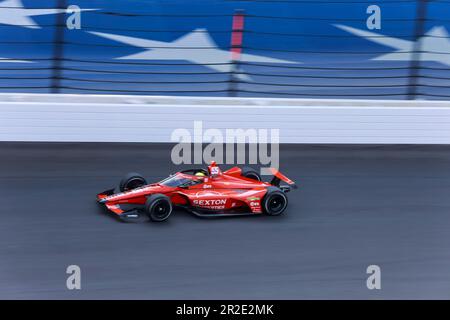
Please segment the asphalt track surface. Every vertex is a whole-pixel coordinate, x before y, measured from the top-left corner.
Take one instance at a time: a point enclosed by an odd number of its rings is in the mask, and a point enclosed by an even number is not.
[[[128,144],[52,144],[0,143],[0,158],[0,299],[40,298],[75,299],[133,298],[138,299],[337,299],[450,298],[450,146],[326,146],[290,145],[281,147],[281,171],[299,183],[300,189],[290,194],[290,203],[285,215],[278,217],[265,216],[208,220],[197,218],[183,211],[176,211],[166,223],[122,223],[106,213],[94,201],[96,193],[115,185],[124,173],[131,171],[143,172],[151,180],[157,180],[179,169],[170,162],[170,145]],[[66,266],[77,264],[82,268],[82,290],[66,290]],[[381,267],[381,290],[368,290],[366,286],[366,267],[374,264]]]

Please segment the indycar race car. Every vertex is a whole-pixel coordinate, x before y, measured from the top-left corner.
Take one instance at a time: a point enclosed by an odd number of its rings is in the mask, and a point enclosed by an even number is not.
[[[294,182],[275,169],[271,168],[273,179],[269,182],[263,182],[259,173],[255,169],[234,167],[223,173],[214,161],[206,169],[191,169],[178,172],[157,183],[148,184],[142,175],[135,173],[129,173],[121,181],[117,188],[107,190],[97,195],[97,201],[125,221],[137,219],[144,213],[153,221],[160,222],[168,219],[172,212],[174,206],[183,208],[200,217],[210,217],[244,215],[261,214],[276,216],[284,212],[288,204],[288,199],[286,195],[292,188],[297,188]],[[280,186],[281,181],[287,183]]]

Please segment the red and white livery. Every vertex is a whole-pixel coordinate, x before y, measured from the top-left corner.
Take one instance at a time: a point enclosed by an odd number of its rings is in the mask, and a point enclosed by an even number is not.
[[[123,220],[131,220],[139,218],[142,214],[146,214],[152,221],[164,221],[168,219],[174,207],[181,207],[201,217],[209,217],[263,214],[275,216],[284,212],[288,204],[287,192],[296,187],[295,183],[275,169],[271,169],[274,178],[269,182],[263,182],[258,172],[251,168],[246,167],[242,168],[234,167],[224,172],[213,162],[206,169],[191,169],[178,172],[157,183],[148,184],[142,175],[135,173],[129,173],[121,181],[118,188],[107,190],[97,195],[97,201]],[[283,181],[286,185],[279,185]]]

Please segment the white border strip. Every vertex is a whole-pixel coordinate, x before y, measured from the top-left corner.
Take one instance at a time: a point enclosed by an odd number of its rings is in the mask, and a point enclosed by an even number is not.
[[[450,144],[450,102],[444,101],[349,100],[311,99],[181,97],[96,95],[0,94],[0,141],[87,142],[171,142],[171,133],[178,128],[186,128],[192,132],[194,121],[203,121],[204,130],[210,128],[227,129],[280,129],[280,143],[320,143],[397,144]]]

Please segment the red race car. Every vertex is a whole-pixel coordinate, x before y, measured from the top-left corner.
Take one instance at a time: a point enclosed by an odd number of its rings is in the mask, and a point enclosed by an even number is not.
[[[271,169],[274,176],[270,183],[262,181],[258,172],[254,169],[234,167],[223,173],[214,161],[207,169],[193,169],[181,171],[157,183],[147,184],[145,178],[136,173],[130,173],[122,179],[117,189],[107,190],[97,195],[97,201],[119,217],[124,220],[133,220],[139,218],[143,212],[153,221],[161,222],[168,219],[174,206],[182,207],[198,216],[205,217],[231,216],[240,215],[265,214],[274,216],[279,215],[285,210],[288,204],[286,193],[297,187],[294,182],[275,169]],[[281,181],[285,181],[286,185],[280,185]]]

